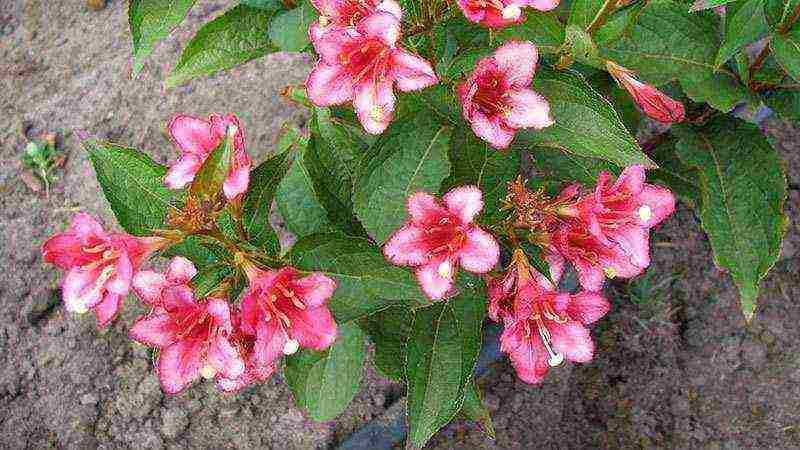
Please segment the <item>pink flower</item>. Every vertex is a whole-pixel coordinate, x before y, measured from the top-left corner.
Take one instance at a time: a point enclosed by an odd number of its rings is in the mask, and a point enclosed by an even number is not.
[[[393,117],[395,108],[394,86],[404,92],[422,89],[438,82],[437,77],[427,61],[396,46],[400,33],[400,21],[395,15],[379,11],[362,20],[354,27],[331,29],[313,42],[320,59],[310,74],[306,83],[309,98],[316,106],[327,106],[353,102],[357,114],[365,130],[373,134],[380,134],[387,128]]]
[[[457,0],[458,5],[464,14],[470,21],[475,22],[490,28],[502,28],[513,24],[523,22],[521,7],[529,6],[540,11],[546,11],[554,9],[559,4],[559,0]]]
[[[236,116],[232,114],[224,116],[217,114],[211,114],[208,120],[185,115],[178,115],[171,120],[168,126],[168,131],[181,153],[177,162],[171,166],[165,177],[165,184],[172,189],[181,189],[193,181],[194,177],[210,154],[226,137],[228,132],[235,130],[234,138],[234,160],[223,186],[224,195],[230,200],[247,191],[252,161],[245,149],[244,137],[241,124]]]
[[[231,317],[233,325],[233,332],[229,338],[232,344],[237,348],[245,363],[245,368],[241,375],[235,378],[227,378],[220,371],[215,378],[215,384],[218,389],[225,392],[237,392],[253,383],[265,381],[270,378],[277,368],[275,362],[262,363],[256,358],[255,349],[256,337],[243,332],[241,328],[241,314],[238,312],[233,312]]]
[[[236,346],[233,345],[229,337],[233,331],[229,306],[226,300],[211,297],[200,303],[195,300],[193,291],[185,284],[164,288],[158,302],[159,306],[152,315],[140,317],[130,330],[130,337],[143,344],[161,349],[157,364],[157,371],[163,390],[170,394],[176,394],[182,391],[199,377],[212,378],[218,374],[231,379],[238,378],[245,370],[245,364]]]
[[[514,316],[505,321],[505,328],[501,336],[501,351],[508,354],[520,379],[528,383],[539,383],[550,368],[560,365],[565,358],[574,362],[588,362],[593,358],[594,346],[586,325],[596,321],[610,311],[610,304],[598,294],[582,292],[576,295],[556,292],[550,284],[542,277],[534,278],[529,270],[520,268],[514,305]]]
[[[645,169],[638,164],[626,168],[612,185],[613,176],[605,171],[600,174],[594,194],[583,199],[578,205],[581,220],[588,226],[588,231],[603,244],[619,246],[635,266],[642,268],[648,267],[650,262],[649,251],[649,230],[674,212],[675,200],[671,192],[665,188],[645,183]]]
[[[462,105],[463,116],[471,125],[476,135],[496,148],[500,149],[508,147],[512,141],[517,129],[528,128],[542,129],[553,124],[547,100],[530,89],[538,58],[538,52],[535,45],[530,42],[511,41],[498,48],[492,56],[479,60],[472,74],[458,89]]]
[[[682,103],[674,100],[652,86],[639,81],[632,76],[633,72],[611,61],[607,61],[606,65],[609,72],[619,85],[625,88],[634,100],[642,109],[646,115],[662,123],[675,123],[683,121],[685,117],[685,109]]]
[[[291,355],[301,347],[322,351],[333,343],[337,334],[337,328],[332,315],[325,303],[334,293],[336,285],[333,280],[320,273],[312,273],[303,277],[297,269],[290,267],[285,267],[277,271],[263,271],[252,266],[245,268],[250,285],[241,302],[241,328],[244,333],[255,337],[253,353],[251,363],[261,367],[267,367],[272,364],[282,355]]]
[[[442,299],[452,288],[453,281],[459,265],[468,271],[476,273],[486,273],[496,265],[499,257],[499,247],[494,237],[472,222],[483,207],[482,192],[476,186],[466,185],[454,189],[443,196],[444,206],[434,197],[426,193],[419,192],[410,196],[407,201],[408,221],[391,236],[384,247],[383,251],[387,259],[395,265],[415,267],[417,279],[426,295],[433,300]]]
[[[130,290],[132,277],[144,260],[154,251],[166,245],[166,239],[155,237],[136,237],[121,233],[107,233],[97,221],[87,214],[79,213],[74,216],[70,228],[65,232],[54,235],[42,245],[43,259],[67,271],[62,284],[63,301],[67,310],[76,313],[84,313],[93,308],[98,322],[98,328],[106,327],[117,314],[123,300]]]
[[[395,16],[398,20],[402,19],[402,7],[393,0],[311,0],[312,5],[317,9],[320,14],[319,20],[312,23],[309,29],[309,36],[312,42],[317,40],[329,30],[339,28],[356,26],[360,21],[378,11],[387,12]]]
[[[550,265],[550,275],[553,283],[537,271],[530,268],[527,258],[521,249],[516,249],[508,269],[504,274],[496,277],[487,277],[487,289],[488,307],[487,312],[491,320],[507,322],[514,318],[514,300],[518,289],[517,285],[521,274],[532,277],[539,284],[545,286],[551,290],[556,288],[553,282],[559,283],[563,270],[563,264],[556,262]]]
[[[164,289],[182,285],[188,285],[192,278],[197,274],[197,270],[192,262],[185,258],[180,256],[176,256],[171,260],[165,273],[164,274],[149,270],[141,270],[134,275],[132,285],[134,291],[141,301],[149,305],[155,307],[160,307]]]

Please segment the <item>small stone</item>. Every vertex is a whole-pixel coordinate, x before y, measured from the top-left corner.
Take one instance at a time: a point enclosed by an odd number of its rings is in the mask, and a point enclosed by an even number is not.
[[[99,11],[105,8],[106,6],[106,0],[87,0],[87,5],[91,10],[95,11]]]
[[[95,393],[88,393],[81,396],[80,401],[82,405],[94,405],[98,403],[99,399],[98,395]]]

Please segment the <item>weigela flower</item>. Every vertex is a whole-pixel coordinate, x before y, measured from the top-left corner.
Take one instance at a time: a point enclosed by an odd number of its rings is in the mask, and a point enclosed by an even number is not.
[[[532,271],[526,262],[517,266],[516,293],[514,299],[513,315],[506,315],[504,331],[501,336],[501,351],[508,354],[520,379],[528,383],[539,383],[551,367],[559,366],[565,359],[575,362],[588,362],[593,358],[594,344],[585,325],[595,322],[610,310],[610,304],[598,294],[583,292],[576,295],[556,292],[553,286],[542,276]]]
[[[455,188],[443,196],[444,206],[432,195],[421,192],[413,194],[407,200],[408,221],[389,238],[383,249],[386,258],[395,265],[415,267],[417,279],[426,295],[433,300],[443,299],[451,290],[459,265],[469,272],[486,273],[496,265],[499,257],[499,247],[494,237],[472,222],[483,207],[482,192],[475,186],[468,185]]]
[[[309,28],[309,36],[312,42],[318,39],[328,31],[332,29],[347,27],[354,27],[363,19],[378,11],[386,12],[396,16],[398,20],[402,20],[402,7],[393,0],[311,0],[312,5],[316,8],[320,15],[319,20],[312,23]]]
[[[683,121],[685,117],[685,109],[683,104],[669,97],[654,87],[650,85],[643,83],[633,77],[633,72],[611,61],[607,61],[606,65],[609,72],[619,85],[626,89],[633,99],[642,109],[646,115],[653,119],[663,123],[675,123]]]
[[[433,85],[438,81],[432,67],[427,61],[396,46],[400,33],[400,20],[391,13],[379,11],[362,20],[354,27],[330,29],[313,42],[320,59],[309,75],[306,84],[309,99],[317,106],[328,106],[352,102],[360,121],[367,132],[379,135],[387,128],[393,117],[395,108],[394,86],[404,92],[418,90]]]
[[[236,116],[232,114],[224,116],[217,114],[211,114],[207,120],[186,115],[178,115],[171,120],[168,126],[168,131],[181,153],[177,162],[170,167],[165,177],[165,184],[172,189],[181,189],[193,181],[195,176],[208,156],[227,136],[229,132],[233,132],[234,152],[233,162],[228,175],[223,185],[223,191],[226,198],[231,200],[247,191],[252,161],[245,149],[245,142],[241,124]]]
[[[559,0],[457,0],[457,3],[468,20],[490,28],[500,28],[522,22],[524,18],[522,14],[522,7],[529,6],[540,11],[546,11],[554,9],[559,4]]]
[[[193,263],[184,257],[176,256],[170,262],[165,273],[161,273],[151,270],[143,270],[139,271],[133,276],[132,287],[138,298],[148,305],[154,307],[159,307],[163,294],[164,289],[182,285],[187,285],[197,273],[197,271]]]
[[[603,244],[619,246],[624,253],[628,255],[635,266],[642,268],[648,267],[650,262],[649,251],[649,229],[660,223],[675,211],[675,198],[668,189],[645,183],[645,169],[639,165],[626,167],[617,180],[613,181],[613,175],[605,171],[600,174],[594,193],[581,200],[578,206],[580,220],[588,226],[588,231]]]
[[[244,333],[255,337],[252,362],[262,368],[271,365],[282,355],[291,355],[301,347],[322,351],[333,343],[337,334],[337,328],[332,315],[326,305],[327,300],[333,295],[336,287],[335,281],[320,273],[313,273],[303,276],[296,268],[286,267],[276,271],[264,271],[246,264],[245,269],[249,282],[249,287],[241,302],[241,328]]]
[[[99,328],[106,327],[117,314],[123,300],[130,290],[132,278],[142,263],[150,254],[166,245],[166,239],[157,237],[136,237],[121,233],[107,233],[97,221],[87,214],[79,213],[74,216],[70,228],[65,232],[54,235],[43,244],[42,251],[44,260],[53,264],[68,272],[62,283],[62,293],[65,306],[69,312],[84,313],[94,308]]]
[[[532,82],[538,58],[537,47],[531,42],[510,41],[497,49],[492,56],[479,60],[474,71],[458,89],[464,118],[470,123],[476,135],[496,148],[500,149],[508,147],[512,141],[517,130],[524,128],[542,129],[554,124],[547,100],[537,93],[528,88]]]
[[[131,338],[143,344],[160,349],[157,365],[157,371],[163,390],[170,394],[176,394],[182,391],[199,377],[213,378],[218,374],[231,379],[237,379],[245,370],[245,364],[236,346],[232,344],[229,338],[233,331],[229,304],[225,299],[209,298],[200,302],[195,301],[193,292],[186,284],[164,288],[160,299],[156,302],[159,306],[150,315],[141,317],[133,325],[129,333]]]
[[[227,378],[221,372],[216,375],[215,380],[215,384],[218,389],[225,392],[237,392],[253,383],[265,381],[275,372],[277,367],[275,362],[264,363],[259,361],[256,357],[255,350],[256,337],[243,332],[241,326],[241,314],[237,311],[233,311],[231,316],[233,325],[233,331],[229,339],[233,345],[237,348],[245,363],[245,368],[241,375],[235,378]]]
[[[537,271],[529,268],[527,259],[521,249],[516,249],[513,255],[512,261],[506,272],[495,277],[488,277],[486,282],[488,303],[487,313],[492,320],[505,322],[514,317],[514,301],[517,290],[517,285],[520,274],[518,267],[524,272],[526,271],[533,276],[537,283],[548,286],[552,290],[556,288],[556,284],[560,281],[563,271],[563,257],[560,265],[557,260],[550,264],[550,279],[543,276]]]

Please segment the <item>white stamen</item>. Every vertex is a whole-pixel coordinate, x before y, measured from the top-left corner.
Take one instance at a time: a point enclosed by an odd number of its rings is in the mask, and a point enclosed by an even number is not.
[[[517,5],[511,4],[507,6],[502,10],[502,15],[503,19],[510,20],[518,20],[521,15],[521,8]]]
[[[649,221],[653,216],[652,211],[652,209],[647,205],[642,205],[638,210],[638,214],[641,220],[645,222]]]
[[[439,264],[437,268],[437,272],[441,278],[449,278],[452,273],[450,261],[446,260]]]
[[[327,16],[321,15],[319,18],[319,23],[321,27],[326,27],[330,22],[328,17]]]
[[[295,353],[299,350],[299,343],[297,340],[289,338],[286,342],[283,347],[283,351],[284,355],[291,355]]]
[[[227,130],[227,136],[232,139],[233,139],[238,131],[238,127],[235,125],[228,125]]]
[[[204,365],[200,370],[200,374],[203,378],[207,379],[211,379],[212,378],[216,375],[217,371],[213,366],[209,365]]]
[[[77,314],[85,314],[87,311],[88,313],[88,308],[84,305],[86,304],[81,304],[73,309],[73,312]]]
[[[564,359],[564,355],[560,353],[554,353],[556,354],[551,354],[549,360],[548,358],[548,362],[549,366],[554,367],[558,366],[563,363]]]
[[[549,331],[545,328],[543,324],[537,323],[538,330],[543,343],[549,355],[548,362],[549,366],[555,367],[561,364],[564,360],[564,355],[561,353],[557,353],[552,349],[550,340],[550,336]]]

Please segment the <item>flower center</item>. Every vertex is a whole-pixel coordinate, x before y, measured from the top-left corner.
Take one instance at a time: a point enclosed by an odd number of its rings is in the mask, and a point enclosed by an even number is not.
[[[429,246],[428,257],[434,257],[454,254],[463,247],[467,240],[466,233],[463,227],[457,224],[455,220],[447,217],[440,219],[436,225],[425,229],[428,238]],[[449,261],[444,261],[439,265],[438,272],[444,277],[448,277],[451,269]],[[448,275],[443,275],[444,271]]]
[[[539,301],[534,307],[534,311],[531,317],[525,324],[525,337],[531,339],[531,332],[530,325],[532,321],[535,324],[540,338],[549,356],[548,363],[551,367],[555,367],[561,364],[564,360],[564,355],[554,350],[552,344],[552,339],[550,333],[545,324],[545,320],[561,324],[565,323],[569,320],[560,316],[554,312],[548,301]]]
[[[295,307],[301,310],[305,310],[307,306],[291,289],[279,282],[275,282],[269,294],[259,297],[264,300],[259,303],[266,322],[272,321],[273,316],[277,318],[279,327],[286,337],[286,341],[282,350],[285,355],[291,355],[298,351],[300,343],[291,336],[291,328],[292,324],[287,314],[282,311],[278,306],[278,302],[282,300],[288,301]]]
[[[511,109],[506,103],[504,99],[505,95],[505,89],[501,74],[495,73],[489,73],[482,77],[482,79],[477,80],[478,87],[472,99],[473,104],[482,112],[488,116],[501,115],[506,115]]]

